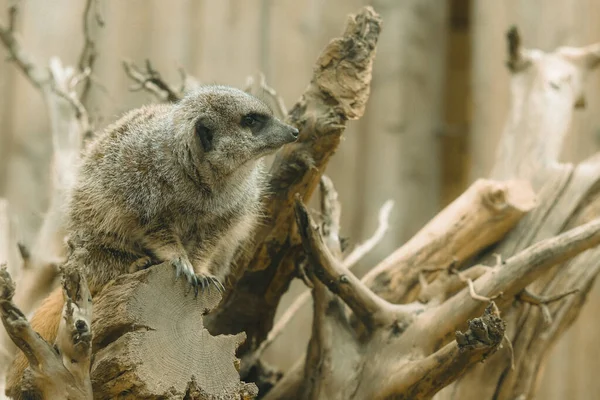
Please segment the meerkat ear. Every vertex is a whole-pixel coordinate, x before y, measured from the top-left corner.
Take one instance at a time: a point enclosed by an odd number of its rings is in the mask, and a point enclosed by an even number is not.
[[[213,134],[212,130],[207,127],[204,122],[201,118],[196,122],[195,129],[195,133],[199,138],[202,146],[205,152],[211,151],[213,148]]]

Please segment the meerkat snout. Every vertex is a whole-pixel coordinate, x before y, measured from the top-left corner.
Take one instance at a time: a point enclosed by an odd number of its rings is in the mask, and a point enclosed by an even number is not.
[[[292,126],[290,132],[294,139],[294,141],[298,138],[299,132],[299,130],[297,128],[293,127]]]

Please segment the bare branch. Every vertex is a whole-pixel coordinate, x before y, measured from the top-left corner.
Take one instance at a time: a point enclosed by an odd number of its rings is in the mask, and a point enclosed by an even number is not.
[[[465,373],[469,367],[483,360],[496,352],[503,340],[507,324],[498,315],[496,307],[492,302],[485,310],[482,316],[468,322],[469,329],[465,332],[456,331],[456,340],[448,344],[439,350],[425,358],[407,364],[402,364],[400,369],[392,374],[386,381],[390,382],[388,386],[383,389],[379,397],[384,398],[392,398],[396,395],[412,400],[429,399],[438,391]]]
[[[331,291],[339,296],[352,310],[357,317],[370,329],[389,324],[397,318],[390,304],[373,293],[357,278],[336,260],[324,244],[321,236],[318,232],[306,208],[298,195],[295,206],[297,223],[306,253],[312,264],[315,274]]]
[[[393,303],[405,303],[413,301],[417,296],[419,275],[423,269],[444,268],[453,263],[457,268],[465,261],[486,247],[502,238],[527,213],[536,206],[535,195],[529,183],[525,181],[511,181],[501,182],[486,180],[478,180],[464,193],[444,209],[403,246],[394,252],[366,274],[363,280],[369,287],[384,299]]]
[[[438,278],[431,283],[428,283],[424,278],[421,286],[421,290],[418,298],[421,302],[433,305],[439,304],[460,290],[464,288],[467,280],[473,280],[478,278],[487,272],[491,268],[483,265],[476,265],[464,271],[460,271],[460,275],[456,271],[451,269],[444,269],[445,273],[441,274]]]
[[[50,74],[47,69],[37,66],[30,56],[23,49],[14,34],[16,16],[18,12],[18,7],[16,2],[9,9],[9,23],[7,27],[0,25],[0,39],[9,53],[12,60],[34,86],[40,89],[50,81]]]
[[[92,399],[92,387],[89,373],[91,350],[91,297],[83,276],[77,271],[70,272],[65,278],[65,288],[67,301],[63,310],[64,321],[62,321],[56,344],[56,350],[32,329],[24,314],[11,302],[15,291],[15,285],[5,268],[0,268],[0,312],[3,324],[10,337],[23,352],[29,361],[29,367],[25,370],[21,390],[30,397],[49,399],[54,398],[66,398],[84,400]],[[11,397],[17,393],[10,393]]]
[[[130,90],[135,91],[143,89],[153,94],[160,102],[175,102],[181,99],[183,95],[183,93],[178,92],[163,80],[159,73],[152,66],[150,61],[146,59],[146,70],[143,71],[130,61],[125,60],[122,63],[126,73],[129,77],[137,83],[137,85],[131,87]]]
[[[98,6],[99,0],[87,0],[83,15],[83,26],[84,46],[80,55],[78,65],[79,71],[83,72],[88,71],[88,73],[84,75],[84,86],[78,100],[82,103],[85,103],[88,94],[91,87],[92,82],[90,73],[93,69],[94,64],[98,54],[96,44],[92,37],[92,21],[94,21],[97,26],[102,27],[104,26],[104,21],[98,10]]]
[[[352,250],[352,252],[345,257],[342,263],[344,267],[350,269],[361,259],[368,253],[373,250],[373,248],[382,241],[389,227],[389,219],[394,203],[392,200],[387,200],[379,211],[378,222],[378,226],[376,230],[370,238]]]
[[[379,212],[378,226],[372,236],[366,241],[355,248],[342,262],[343,267],[350,269],[363,257],[375,247],[383,238],[389,227],[389,218],[393,205],[393,201],[389,200],[384,203]],[[301,308],[307,304],[311,297],[311,290],[306,290],[296,297],[296,298],[281,316],[271,330],[266,338],[257,349],[254,353],[255,357],[259,358],[282,333]]]
[[[328,290],[326,286],[316,278],[311,269],[310,274],[313,285],[312,293],[314,302],[313,313],[312,333],[307,349],[304,370],[305,382],[301,391],[301,398],[318,400],[323,395],[322,390],[332,371],[333,366],[331,361],[334,342],[333,332],[343,335],[343,324],[347,322],[340,299]],[[341,246],[339,237],[341,209],[337,194],[330,179],[323,175],[320,182],[321,210],[323,218],[322,227],[324,238],[328,248],[337,260],[341,255]]]
[[[574,289],[566,292],[551,296],[542,296],[536,295],[532,293],[529,290],[525,289],[518,295],[518,299],[524,302],[534,305],[539,306],[542,312],[545,321],[548,325],[552,324],[552,315],[548,306],[548,304],[558,301],[568,296],[579,292],[579,289]]]
[[[600,244],[600,218],[552,238],[540,241],[505,261],[504,265],[495,267],[474,282],[474,291],[483,297],[492,297],[504,293],[499,303],[501,308],[507,304],[530,283],[551,267],[565,261],[590,248]],[[438,307],[426,311],[418,317],[424,321],[424,325],[419,328],[426,332],[432,328],[441,334],[435,336],[441,337],[455,329],[463,321],[482,311],[483,306],[480,301],[473,300],[468,290],[463,290]],[[421,338],[425,340],[438,340],[434,338]]]

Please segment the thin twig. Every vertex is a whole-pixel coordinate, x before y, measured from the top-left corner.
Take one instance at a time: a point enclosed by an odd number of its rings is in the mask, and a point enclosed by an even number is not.
[[[79,70],[83,72],[87,70],[91,72],[92,69],[98,54],[95,41],[92,39],[91,14],[93,9],[94,15],[93,21],[94,20],[98,26],[102,27],[104,25],[104,21],[98,11],[98,0],[87,0],[83,15],[83,26],[84,46],[80,55],[78,65]],[[91,87],[90,73],[83,75],[84,81],[84,85],[80,97],[80,101],[84,104]]]
[[[8,9],[8,20],[9,22],[7,27],[0,25],[0,39],[9,53],[11,59],[24,74],[29,81],[37,88],[40,89],[47,84],[51,77],[49,71],[45,68],[38,67],[29,55],[22,48],[14,33],[16,17],[18,10],[18,6],[16,2]]]
[[[470,296],[475,300],[483,302],[492,302],[496,299],[502,296],[502,292],[490,297],[480,295],[475,291],[473,280],[470,278],[465,276],[463,271],[457,271],[454,267],[450,267],[448,272],[456,275],[459,279],[461,281],[467,284],[469,289]],[[500,265],[502,262],[500,255],[494,254],[496,258],[497,264],[496,266]]]
[[[130,91],[138,91],[143,89],[151,93],[158,98],[159,101],[164,102],[176,102],[182,98],[182,93],[179,93],[163,80],[159,73],[152,66],[150,61],[146,59],[146,70],[143,71],[130,61],[123,61],[123,66],[127,75],[138,84],[130,87]]]
[[[511,72],[517,72],[527,68],[531,62],[530,56],[526,53],[528,52],[522,48],[521,39],[519,32],[516,26],[512,26],[508,31],[506,35],[507,43],[507,48],[508,58],[506,62],[506,65]]]
[[[376,230],[370,238],[352,250],[352,252],[345,257],[342,263],[345,268],[351,268],[368,253],[373,250],[374,247],[382,241],[389,228],[389,218],[394,205],[394,200],[387,200],[379,210],[378,222],[378,226]]]
[[[566,292],[551,296],[541,296],[533,294],[529,290],[525,289],[518,295],[518,299],[524,302],[540,307],[545,321],[547,325],[552,324],[553,318],[548,305],[552,303],[560,300],[567,296],[577,293],[579,290],[578,288]]]
[[[504,342],[505,340],[509,349],[511,362],[511,370],[515,370],[515,360],[514,349],[511,341],[505,331],[504,336]]]

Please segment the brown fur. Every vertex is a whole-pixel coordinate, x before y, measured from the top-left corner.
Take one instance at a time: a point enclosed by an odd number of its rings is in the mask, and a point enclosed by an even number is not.
[[[260,158],[295,140],[298,130],[275,119],[263,102],[239,90],[220,86],[205,86],[173,105],[151,105],[132,111],[110,126],[92,142],[84,152],[76,183],[71,193],[66,212],[68,218],[67,229],[72,251],[67,260],[85,270],[92,297],[109,281],[133,269],[167,261],[172,264],[177,274],[183,274],[197,291],[199,286],[213,284],[218,287],[228,272],[236,247],[248,237],[259,218],[260,200],[264,182]],[[32,326],[52,343],[55,338],[63,303],[55,299],[42,304],[32,320]],[[22,356],[14,365],[7,391],[15,393],[26,362]]]
[[[49,343],[53,343],[57,335],[60,320],[64,303],[62,288],[59,287],[52,292],[42,303],[29,322],[39,334]],[[8,373],[6,395],[17,399],[21,399],[20,388],[18,384],[21,380],[24,370],[28,366],[28,362],[23,353],[19,351]]]

